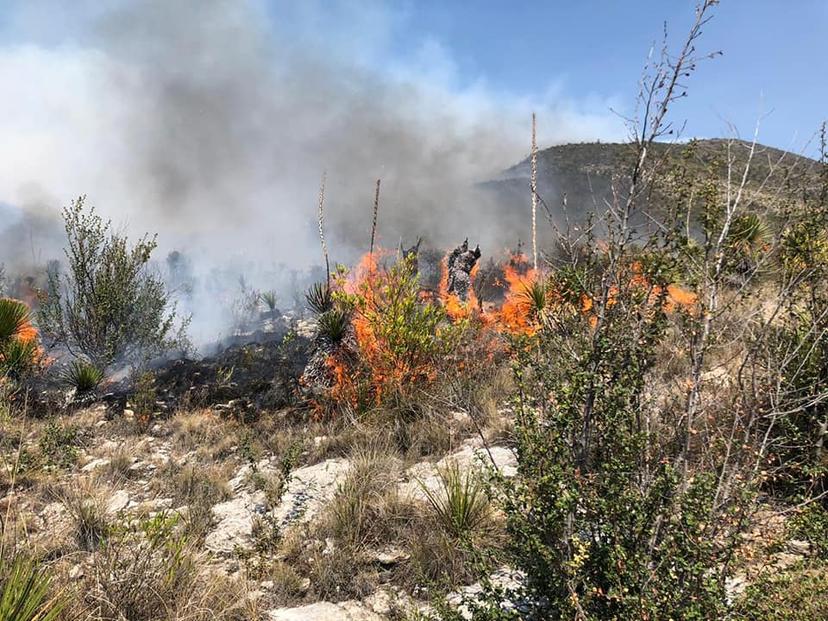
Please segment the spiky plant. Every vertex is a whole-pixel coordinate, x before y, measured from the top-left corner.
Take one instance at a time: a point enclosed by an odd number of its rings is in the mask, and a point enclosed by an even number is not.
[[[307,304],[311,311],[320,316],[333,308],[333,298],[331,288],[325,283],[314,283],[305,294]]]
[[[0,375],[18,376],[30,370],[36,362],[39,348],[37,342],[33,337],[36,333],[31,326],[29,308],[24,302],[3,297],[0,301]]]
[[[275,291],[270,290],[261,293],[260,296],[261,299],[265,304],[270,312],[274,312],[276,310],[277,300],[277,295]]]
[[[769,229],[766,223],[762,220],[760,216],[754,213],[748,213],[736,217],[733,221],[728,236],[731,246],[745,253],[753,253],[760,249],[769,236]]]
[[[0,373],[1,375],[4,371],[12,376],[18,376],[31,370],[35,366],[39,348],[37,342],[33,340],[10,339],[4,345],[0,346]]]
[[[57,618],[64,606],[63,600],[58,596],[50,596],[50,577],[40,569],[37,564],[18,554],[11,562],[0,558],[0,569],[3,573],[0,577],[0,619],[7,621],[51,621]]]
[[[104,373],[100,369],[90,362],[83,360],[74,360],[62,375],[63,381],[69,386],[75,389],[77,393],[85,393],[94,390],[100,385],[104,378]]]
[[[350,321],[350,316],[348,312],[339,308],[332,308],[318,316],[317,325],[319,337],[332,344],[336,344],[342,341],[346,334]]]
[[[464,473],[456,462],[451,462],[438,470],[439,487],[434,491],[420,481],[421,487],[439,522],[448,533],[458,538],[466,537],[484,526],[491,516],[491,505],[487,496],[485,484],[474,469],[468,469]]]
[[[8,298],[0,298],[0,344],[18,337],[29,321],[30,311],[24,302]]]
[[[548,288],[544,282],[539,281],[535,281],[530,283],[525,284],[521,294],[523,303],[528,311],[529,316],[538,320],[542,319],[546,310],[548,302]]]

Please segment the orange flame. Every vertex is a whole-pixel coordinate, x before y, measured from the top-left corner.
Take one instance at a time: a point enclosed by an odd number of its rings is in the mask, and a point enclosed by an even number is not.
[[[32,323],[28,316],[13,337],[23,343],[28,343],[32,342],[39,343],[39,333],[37,329]],[[43,348],[38,343],[34,356],[33,363],[38,364],[47,364],[51,361],[45,355]],[[28,307],[31,306],[24,301],[11,298],[7,298],[23,304]]]

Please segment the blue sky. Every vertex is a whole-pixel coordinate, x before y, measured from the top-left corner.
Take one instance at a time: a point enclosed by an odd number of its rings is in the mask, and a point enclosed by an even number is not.
[[[24,212],[53,214],[72,197],[87,193],[104,215],[137,231],[160,231],[168,244],[200,246],[211,255],[220,242],[226,249],[257,248],[270,260],[314,261],[316,251],[314,209],[321,172],[327,172],[331,228],[349,239],[365,235],[347,227],[371,200],[371,189],[380,177],[388,210],[379,230],[396,244],[401,234],[421,229],[446,246],[463,230],[492,245],[497,227],[475,215],[475,232],[467,227],[476,203],[465,192],[523,160],[529,152],[531,112],[538,112],[539,146],[594,140],[613,141],[627,136],[622,119],[609,109],[631,112],[642,65],[667,21],[672,48],[679,46],[693,19],[693,0],[478,1],[409,0],[0,0],[0,81],[6,88],[0,107],[0,228],[9,221],[7,205]],[[689,96],[673,109],[672,121],[688,123],[683,138],[729,136],[732,126],[743,138],[751,135],[757,118],[763,118],[759,142],[816,155],[813,136],[828,113],[828,63],[824,49],[828,27],[828,0],[722,0],[699,43],[700,50],[724,54],[700,65],[689,84]],[[232,204],[234,219],[228,223],[227,206]]]
[[[538,98],[551,90],[562,93],[582,107],[605,112],[608,103],[629,110],[642,64],[651,45],[659,40],[666,20],[671,42],[678,43],[692,21],[694,2],[673,0],[497,1],[420,0],[393,3],[353,2],[348,9],[329,11],[329,19],[320,18],[312,22],[331,52],[358,55],[354,50],[370,48],[371,29],[384,30],[383,43],[369,60],[379,66],[438,56],[451,67],[451,78],[459,88],[484,83],[490,91],[515,98]],[[688,120],[687,135],[707,137],[729,135],[731,122],[742,136],[751,135],[757,118],[762,117],[759,139],[775,146],[802,149],[828,114],[828,52],[828,2],[824,0],[725,0],[717,6],[699,47],[707,51],[722,51],[724,55],[702,65],[690,83],[690,97],[675,109],[675,118]],[[280,2],[270,3],[274,22],[295,25],[293,11]],[[298,28],[291,35],[299,38],[309,33]],[[330,3],[312,3],[316,10]]]

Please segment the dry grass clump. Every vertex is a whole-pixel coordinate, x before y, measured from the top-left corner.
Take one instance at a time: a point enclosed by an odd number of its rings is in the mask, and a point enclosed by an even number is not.
[[[184,524],[186,534],[198,542],[206,535],[213,523],[212,506],[230,498],[231,494],[227,484],[231,464],[198,465],[194,464],[180,465],[170,460],[158,473],[159,481],[163,487],[159,492],[171,494],[175,508],[186,504],[187,509]]]
[[[209,460],[215,460],[227,457],[232,453],[232,447],[238,443],[238,432],[241,427],[238,423],[224,419],[209,409],[203,409],[186,412],[179,412],[170,421],[173,443],[174,447],[183,451],[197,451],[199,455]]]
[[[238,596],[245,586],[223,576],[203,573],[200,568],[206,566],[206,560],[193,542],[180,528],[177,517],[161,513],[152,518],[118,528],[100,547],[98,553],[91,557],[89,571],[72,602],[69,618],[82,618],[97,621],[127,618],[131,621],[190,621],[259,619],[260,615],[251,599]]]
[[[104,475],[114,482],[126,480],[134,477],[135,472],[131,469],[134,463],[134,459],[132,455],[133,451],[132,447],[128,448],[122,445],[112,451],[109,457],[109,461],[103,469]]]
[[[112,526],[100,490],[94,488],[91,482],[87,480],[79,484],[66,485],[56,493],[57,497],[71,517],[71,534],[78,548],[83,551],[91,552],[95,551],[111,532]]]

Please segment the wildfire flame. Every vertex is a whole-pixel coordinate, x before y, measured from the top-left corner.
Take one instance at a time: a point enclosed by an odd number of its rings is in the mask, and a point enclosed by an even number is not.
[[[438,292],[439,297],[449,318],[454,321],[459,321],[480,315],[479,311],[480,307],[478,299],[473,286],[469,286],[468,296],[468,300],[464,302],[456,294],[448,292],[448,259],[444,258],[441,263],[441,275]],[[475,264],[470,273],[472,285],[479,271],[479,263]]]
[[[375,310],[388,294],[390,271],[378,264],[381,257],[391,257],[394,253],[378,250],[363,256],[352,270],[338,275],[334,282],[334,290],[360,301],[350,319],[357,351],[340,348],[328,355],[326,362],[332,386],[330,396],[337,401],[356,404],[361,395],[369,394],[378,402],[388,390],[402,386],[432,381],[439,373],[433,362],[402,357],[395,353],[385,334],[375,332],[382,323]],[[489,358],[504,344],[496,335],[516,335],[533,336],[543,328],[544,318],[562,310],[565,304],[572,305],[572,296],[564,296],[540,270],[533,269],[523,254],[512,254],[502,266],[504,281],[497,283],[503,288],[503,299],[499,306],[489,305],[483,310],[473,286],[479,271],[479,264],[472,269],[468,300],[464,302],[455,294],[448,292],[448,270],[447,259],[442,260],[440,282],[436,298],[421,290],[418,295],[422,304],[441,304],[449,321],[455,323],[473,319],[478,329],[475,337]],[[693,308],[697,302],[695,294],[673,284],[662,287],[651,283],[643,274],[640,264],[634,264],[630,285],[643,287],[648,291],[650,304],[663,303],[665,312]],[[597,323],[596,304],[588,292],[583,292],[573,310],[582,314],[594,328]],[[617,295],[610,291],[608,306],[614,305]]]

